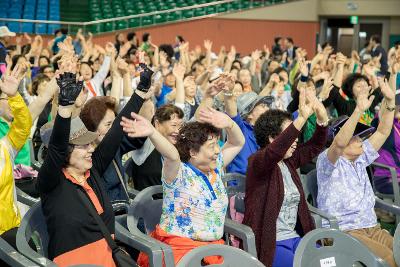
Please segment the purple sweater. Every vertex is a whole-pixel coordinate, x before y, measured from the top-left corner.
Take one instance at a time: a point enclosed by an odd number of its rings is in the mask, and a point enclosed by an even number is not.
[[[400,135],[399,137],[400,129],[400,123],[398,119],[395,119],[393,128],[390,135],[387,139],[382,147],[379,151],[380,156],[376,161],[376,162],[391,166],[395,168],[397,172],[398,179],[400,182],[400,165],[395,163],[399,163],[400,159]],[[374,176],[380,178],[375,178],[375,180],[384,179],[390,179],[390,173],[387,169],[375,168]],[[399,130],[397,133],[395,127]]]

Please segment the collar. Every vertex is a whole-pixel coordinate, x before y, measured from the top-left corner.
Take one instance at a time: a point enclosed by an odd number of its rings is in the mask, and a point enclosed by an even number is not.
[[[86,189],[90,188],[90,187],[86,182],[83,186],[80,184],[78,182],[72,175],[68,173],[67,169],[63,168],[62,171],[66,178],[71,181],[71,182],[80,186]],[[86,180],[90,177],[90,170],[86,171],[86,172],[84,176]]]
[[[189,162],[185,162],[184,164],[188,167],[198,176],[202,178],[208,187],[210,191],[212,196],[213,196],[214,200],[218,198],[217,197],[207,176],[197,168]],[[217,168],[215,170],[214,168],[214,173],[218,175],[219,175],[219,172]]]

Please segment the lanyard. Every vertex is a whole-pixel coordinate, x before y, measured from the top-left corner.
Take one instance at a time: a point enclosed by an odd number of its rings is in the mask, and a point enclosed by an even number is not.
[[[186,162],[185,165],[192,169],[194,173],[198,176],[200,176],[206,184],[214,200],[218,199],[217,198],[213,188],[207,176],[205,175],[199,170],[190,163],[188,162]],[[216,169],[214,170],[216,174],[219,174],[218,170]]]
[[[96,97],[97,95],[94,89],[93,88],[92,84],[91,84],[89,80],[87,83],[86,81],[86,85],[89,90],[92,94],[92,95]]]

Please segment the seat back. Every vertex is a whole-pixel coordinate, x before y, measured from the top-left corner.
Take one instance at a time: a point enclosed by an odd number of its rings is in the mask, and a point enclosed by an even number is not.
[[[339,230],[333,229],[315,229],[303,237],[296,251],[294,261],[294,267],[341,266],[353,266],[353,264],[358,264],[362,263],[364,266],[373,267],[388,267],[388,265],[381,259],[377,257],[363,244],[353,237]],[[317,245],[318,240],[331,239],[333,244],[329,246],[321,246]]]
[[[254,257],[248,253],[242,250],[232,247],[224,245],[219,245],[213,244],[210,245],[198,247],[194,249],[189,252],[181,259],[177,265],[177,267],[199,267],[203,266],[202,261],[205,257],[210,256],[221,256],[223,259],[223,263],[220,264],[206,265],[210,267],[216,266],[220,267],[239,266],[266,267]]]
[[[42,266],[56,266],[53,262],[48,259],[48,255],[47,251],[49,239],[46,222],[43,214],[40,201],[39,201],[33,205],[25,215],[22,220],[19,229],[18,229],[16,242],[18,250],[26,257]],[[30,247],[28,243],[31,238],[35,241],[37,252]]]
[[[4,239],[0,238],[0,260],[4,261],[6,263],[10,266],[17,267],[38,267],[40,266],[31,261],[22,255],[14,249],[11,245],[7,243]]]
[[[318,170],[314,169],[304,176],[303,175],[302,181],[305,197],[306,199],[312,206],[317,207],[317,197],[318,193],[317,176],[317,171]]]
[[[398,224],[394,235],[393,246],[393,253],[395,261],[397,266],[400,266],[400,224]]]
[[[159,224],[162,211],[162,199],[155,199],[155,195],[164,193],[161,185],[149,187],[141,191],[135,198],[132,202],[129,208],[128,213],[127,222],[129,231],[133,232],[137,231],[137,227],[139,220],[143,221],[145,233],[148,234],[154,230],[157,224]]]
[[[241,193],[245,193],[246,180],[246,176],[243,175],[238,173],[226,173],[222,178],[222,180],[224,184],[229,198],[234,195],[240,192]]]

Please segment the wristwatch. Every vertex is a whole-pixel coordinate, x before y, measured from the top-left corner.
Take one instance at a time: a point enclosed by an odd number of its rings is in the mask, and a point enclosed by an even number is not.
[[[386,109],[391,112],[395,110],[395,107],[389,107],[387,103],[386,104]]]

